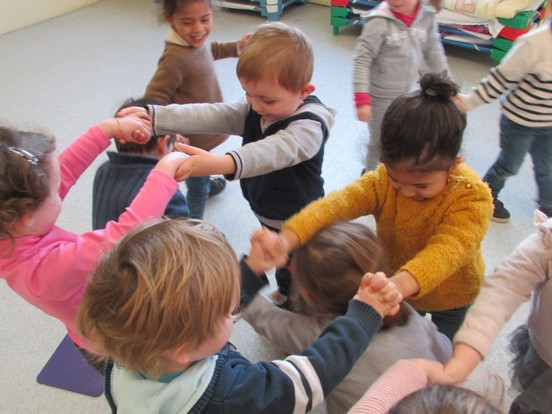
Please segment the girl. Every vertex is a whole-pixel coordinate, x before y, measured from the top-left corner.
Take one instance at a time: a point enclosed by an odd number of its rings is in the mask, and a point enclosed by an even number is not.
[[[374,170],[379,161],[380,131],[383,117],[387,108],[396,97],[413,89],[420,69],[425,61],[432,71],[437,72],[449,70],[437,26],[434,9],[421,4],[421,0],[390,0],[382,2],[365,16],[363,30],[357,42],[354,56],[353,77],[353,87],[358,120],[369,123],[369,142],[365,164],[365,170]],[[440,0],[430,0],[429,2],[436,10],[440,10]]]
[[[397,98],[386,112],[382,128],[382,165],[346,187],[310,204],[282,225],[280,243],[273,243],[274,238],[266,238],[265,248],[280,264],[286,261],[288,253],[307,242],[317,231],[329,223],[340,220],[351,220],[369,214],[374,215],[379,236],[394,273],[392,278],[407,301],[420,313],[430,312],[439,330],[451,339],[463,321],[467,309],[478,293],[484,273],[481,243],[490,222],[493,206],[489,189],[471,169],[463,165],[464,158],[458,156],[466,123],[465,115],[460,112],[452,100],[459,89],[443,74],[425,74],[420,81],[421,89]],[[263,244],[262,233],[258,234]]]
[[[293,277],[297,291],[307,306],[296,313],[281,309],[258,295],[245,310],[242,317],[251,324],[257,332],[267,337],[281,349],[292,354],[300,351],[318,337],[323,330],[332,320],[346,312],[349,299],[354,295],[363,276],[367,272],[374,273],[385,268],[384,252],[374,233],[366,225],[349,222],[338,222],[329,225],[316,233],[310,241],[295,253],[292,263]],[[427,319],[420,316],[408,304],[402,304],[401,314],[390,321],[384,318],[384,325],[402,324],[378,331],[367,350],[359,359],[349,374],[326,399],[328,413],[346,413],[373,382],[398,359],[423,357],[445,362],[452,351],[450,341]],[[248,260],[258,255],[252,253]],[[409,346],[404,346],[405,341],[409,342]]]
[[[117,222],[108,222],[105,229],[79,234],[64,230],[55,225],[61,209],[62,201],[80,176],[99,154],[110,145],[110,136],[123,141],[131,141],[131,135],[137,128],[142,134],[135,142],[144,143],[152,133],[146,120],[134,116],[101,121],[76,140],[56,158],[53,153],[55,149],[55,138],[43,134],[0,128],[0,275],[14,291],[31,304],[64,323],[71,338],[78,347],[90,350],[83,338],[76,333],[75,319],[86,284],[100,256],[111,248],[115,241],[144,219],[161,216],[168,202],[179,186],[173,175],[184,157],[177,153],[169,154],[159,162],[130,206]]]
[[[158,67],[146,89],[145,98],[153,100],[161,105],[174,104],[222,102],[222,95],[216,75],[214,64],[214,60],[237,56],[250,36],[246,35],[238,42],[219,43],[214,41],[208,46],[207,41],[213,25],[212,15],[213,11],[211,0],[163,0],[161,3],[163,19],[170,25],[170,31],[165,41],[165,49],[159,60]],[[223,177],[211,179],[207,176],[187,178],[186,183],[188,188],[187,200],[191,218],[203,218],[205,206],[208,197],[220,193],[227,183]],[[229,135],[188,135],[192,145],[209,151],[226,140]]]
[[[515,355],[511,364],[513,368],[512,383],[520,393],[515,399],[510,409],[510,413],[548,413],[552,404],[552,332],[549,328],[552,324],[552,269],[550,265],[552,258],[552,220],[548,220],[543,212],[535,211],[536,232],[520,243],[511,256],[504,259],[490,276],[486,277],[480,293],[467,315],[464,323],[454,339],[454,356],[444,367],[449,382],[456,382],[464,380],[481,360],[487,355],[492,342],[505,323],[521,304],[531,299],[531,306],[528,321],[514,332],[510,348]]]

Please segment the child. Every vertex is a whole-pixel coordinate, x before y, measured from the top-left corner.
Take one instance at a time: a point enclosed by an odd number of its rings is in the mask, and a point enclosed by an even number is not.
[[[309,203],[324,195],[323,181],[321,174],[325,143],[334,121],[335,111],[326,107],[315,97],[310,95],[316,87],[310,82],[313,72],[314,58],[311,44],[302,31],[277,22],[261,25],[253,34],[238,59],[237,75],[246,95],[246,99],[231,103],[202,104],[161,107],[148,106],[155,134],[175,133],[219,132],[243,136],[243,146],[224,155],[214,155],[190,146],[178,145],[180,149],[191,155],[189,162],[179,170],[179,178],[212,174],[225,174],[227,179],[240,180],[242,192],[254,213],[263,226],[278,231],[284,221]],[[278,291],[274,293],[275,302],[282,304],[286,301],[291,283],[290,272],[283,268],[276,271]],[[122,115],[144,110],[140,108],[121,110]]]
[[[221,43],[217,42],[207,43],[213,24],[212,16],[213,10],[211,0],[162,0],[161,5],[163,18],[171,27],[165,42],[165,48],[159,61],[157,70],[146,88],[145,97],[156,101],[159,105],[222,102],[222,95],[215,71],[214,60],[238,56],[239,52],[247,40],[247,35],[238,42]],[[226,180],[221,177],[211,178],[207,176],[198,176],[187,179],[187,196],[191,217],[203,219],[207,198],[221,192],[226,187]],[[212,135],[192,135],[188,137],[192,145],[209,151],[226,140],[228,135],[220,134]]]
[[[500,330],[516,309],[523,303],[531,299],[531,308],[527,323],[519,328],[512,337],[511,350],[516,354],[512,363],[513,371],[513,385],[520,393],[513,403],[509,413],[548,413],[552,404],[552,333],[550,329],[552,322],[552,270],[550,266],[552,255],[552,220],[547,220],[544,214],[538,211],[535,214],[536,232],[524,240],[509,257],[504,259],[490,276],[486,277],[480,293],[467,315],[464,323],[454,338],[454,356],[445,366],[445,372],[452,382],[462,381],[488,353],[492,342]]]
[[[353,71],[353,88],[358,120],[369,123],[369,141],[365,163],[365,171],[374,170],[380,160],[380,135],[381,125],[386,109],[396,97],[413,89],[425,59],[431,71],[438,73],[449,69],[438,31],[433,8],[423,5],[420,0],[391,0],[382,2],[364,16],[364,25],[355,49]],[[429,0],[434,9],[440,10],[440,0]]]
[[[133,131],[140,130],[142,135],[134,142],[143,143],[151,134],[146,121],[136,117],[126,117],[101,121],[76,140],[56,158],[53,154],[55,147],[55,138],[42,134],[0,128],[0,262],[0,275],[14,291],[31,304],[64,323],[71,338],[77,346],[93,351],[81,336],[76,332],[75,319],[86,284],[101,255],[110,249],[115,242],[134,226],[146,219],[161,216],[168,202],[178,187],[174,177],[176,169],[182,160],[184,154],[172,153],[160,160],[148,177],[142,189],[118,222],[109,222],[105,229],[78,234],[58,228],[55,224],[61,209],[62,201],[80,176],[99,154],[110,145],[110,136],[122,141],[131,141]]]
[[[348,300],[354,295],[363,276],[367,272],[374,273],[385,268],[384,252],[374,233],[363,224],[350,222],[337,222],[329,225],[316,233],[310,241],[295,253],[292,264],[294,285],[308,307],[297,314],[278,308],[258,294],[243,314],[243,318],[253,326],[257,332],[267,337],[281,349],[291,354],[299,352],[313,341],[333,319],[346,313]],[[366,390],[388,367],[401,358],[427,358],[444,362],[450,357],[452,350],[451,342],[426,318],[421,317],[408,304],[402,304],[402,325],[380,330],[373,338],[369,347],[357,362],[349,374],[326,399],[327,413],[346,413]]]
[[[434,361],[414,360],[402,360],[397,362],[384,373],[370,388],[354,407],[350,410],[348,414],[426,414],[430,413],[443,414],[501,414],[500,410],[494,405],[491,399],[469,389],[457,386],[429,385],[432,381],[442,374],[442,365]],[[503,383],[498,384],[499,379],[495,377],[495,385],[503,389]],[[498,395],[493,400],[501,401],[502,396]],[[500,394],[495,387],[492,393]]]
[[[308,411],[323,400],[347,373],[381,325],[381,315],[395,311],[401,298],[392,283],[381,277],[366,278],[349,306],[347,313],[330,324],[315,342],[300,354],[291,356],[282,361],[251,363],[228,342],[235,318],[233,313],[240,303],[240,281],[239,266],[234,252],[222,234],[206,224],[174,219],[159,222],[129,233],[102,261],[88,286],[78,318],[78,324],[84,336],[94,343],[102,354],[113,359],[114,365],[106,370],[106,395],[114,412],[229,413],[296,413]],[[263,259],[251,262],[264,265]]]
[[[108,160],[96,170],[93,187],[93,198],[92,221],[93,229],[101,229],[105,227],[108,221],[116,221],[130,204],[143,185],[151,171],[155,166],[160,158],[173,151],[175,139],[185,139],[181,136],[166,135],[162,136],[152,136],[146,144],[142,145],[131,142],[125,143],[115,142],[117,152],[107,151]],[[190,216],[185,196],[178,189],[169,202],[165,210],[164,215],[171,218]],[[128,99],[120,109],[131,106],[151,104],[155,102],[145,99]]]
[[[538,208],[548,216],[552,217],[552,42],[552,18],[548,23],[539,28],[517,38],[513,46],[502,60],[499,65],[491,69],[489,73],[469,95],[459,95],[459,106],[464,110],[470,110],[479,105],[490,102],[500,97],[502,112],[500,123],[500,154],[483,178],[491,188],[494,204],[493,221],[500,223],[509,222],[510,214],[498,197],[508,177],[517,174],[527,153],[531,154],[534,166],[535,178],[538,189]]]
[[[492,200],[489,189],[471,169],[461,164],[465,159],[458,156],[467,119],[456,107],[451,98],[457,94],[457,87],[443,74],[425,74],[420,81],[421,90],[398,97],[387,110],[382,127],[382,140],[381,165],[346,187],[311,204],[284,224],[281,233],[282,244],[267,245],[266,250],[279,257],[279,263],[285,260],[285,254],[304,244],[320,229],[333,221],[348,220],[371,214],[376,219],[377,233],[395,274],[392,278],[403,295],[416,310],[422,313],[429,312],[440,331],[451,339],[463,320],[468,307],[476,297],[483,279],[484,271],[481,243],[489,224],[492,211]]]

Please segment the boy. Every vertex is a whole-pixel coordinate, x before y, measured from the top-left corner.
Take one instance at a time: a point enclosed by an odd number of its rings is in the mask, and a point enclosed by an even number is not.
[[[346,375],[382,324],[382,315],[396,313],[401,296],[392,283],[382,276],[374,275],[365,277],[345,316],[339,317],[328,326],[316,341],[299,355],[292,355],[282,361],[251,363],[228,343],[235,317],[231,315],[240,303],[240,269],[233,250],[222,234],[204,222],[174,219],[159,222],[131,231],[98,266],[86,291],[78,318],[78,324],[84,336],[95,344],[99,353],[111,358],[116,365],[107,364],[105,394],[114,412],[151,413],[166,412],[215,413],[290,413],[307,412],[320,403]],[[268,268],[263,256],[253,247],[244,267],[245,305],[265,283],[257,275]]]
[[[93,229],[103,229],[108,221],[117,221],[120,216],[130,204],[145,182],[150,172],[155,166],[159,159],[173,150],[176,139],[175,135],[154,135],[143,145],[130,142],[122,143],[116,140],[115,144],[118,152],[108,151],[109,160],[102,164],[96,172],[93,185],[93,202],[92,219]],[[189,211],[184,194],[178,189],[165,209],[164,215],[170,218],[189,217]],[[154,104],[154,101],[145,99],[128,99],[121,108],[141,105]]]
[[[238,58],[237,75],[246,95],[246,100],[229,103],[173,105],[167,107],[147,106],[155,133],[224,133],[243,136],[242,147],[219,156],[186,145],[178,145],[179,149],[191,155],[190,159],[179,171],[179,179],[214,174],[224,174],[228,180],[240,180],[242,192],[254,213],[264,227],[278,231],[285,220],[308,204],[324,195],[323,182],[321,172],[325,143],[334,121],[335,111],[326,107],[315,97],[310,95],[316,88],[310,81],[315,63],[311,44],[304,34],[299,30],[278,22],[261,25],[254,32]],[[271,295],[275,303],[282,306],[290,292],[291,276],[286,268],[275,271],[279,290]],[[138,107],[119,112],[118,116],[144,110]]]

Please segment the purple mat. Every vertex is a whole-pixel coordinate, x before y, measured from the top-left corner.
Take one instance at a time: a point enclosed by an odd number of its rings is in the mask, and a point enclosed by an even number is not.
[[[78,350],[68,335],[66,335],[37,377],[37,382],[43,384],[90,396],[97,397],[101,395],[103,391],[103,376],[91,366],[86,361],[82,355]]]

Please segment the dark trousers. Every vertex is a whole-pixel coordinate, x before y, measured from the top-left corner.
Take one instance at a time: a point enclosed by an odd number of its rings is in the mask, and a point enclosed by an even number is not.
[[[454,336],[459,329],[463,322],[470,305],[465,306],[460,308],[450,310],[430,312],[420,311],[417,312],[424,317],[426,313],[430,313],[432,322],[436,325],[439,331],[445,335],[452,341]]]

